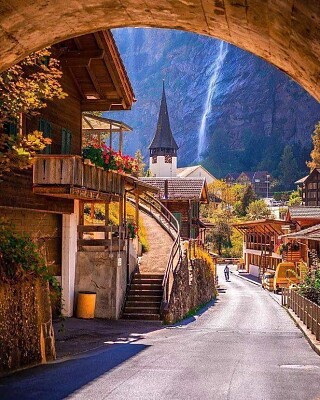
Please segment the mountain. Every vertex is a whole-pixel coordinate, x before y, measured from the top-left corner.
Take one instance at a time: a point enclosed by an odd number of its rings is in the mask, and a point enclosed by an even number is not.
[[[180,149],[178,153],[178,164],[184,166],[200,162],[215,175],[221,177],[228,172],[247,170],[266,169],[276,176],[279,175],[278,165],[286,145],[290,144],[299,167],[298,176],[306,172],[305,162],[309,157],[311,146],[311,135],[315,124],[320,118],[320,105],[303,89],[286,75],[275,67],[250,53],[216,39],[180,31],[153,29],[128,28],[112,30],[134,89],[137,100],[131,111],[108,113],[109,117],[122,120],[134,128],[134,131],[126,136],[125,144],[127,152],[133,153],[139,148],[148,161],[148,147],[155,132],[161,96],[162,82],[164,78],[172,130]]]

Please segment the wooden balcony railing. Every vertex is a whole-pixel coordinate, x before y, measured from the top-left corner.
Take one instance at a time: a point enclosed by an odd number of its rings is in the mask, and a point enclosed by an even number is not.
[[[106,171],[99,167],[84,162],[80,156],[68,155],[38,155],[34,157],[33,174],[33,189],[35,193],[50,196],[54,196],[79,199],[96,199],[107,200],[114,196],[124,195],[125,186],[125,177],[117,172],[111,171]]]
[[[282,305],[290,308],[316,337],[316,340],[320,340],[320,306],[319,306],[306,298],[302,296],[294,290],[291,290],[287,288],[283,288],[282,293]]]
[[[282,252],[282,257],[284,261],[289,262],[298,262],[303,258],[300,250],[288,250]]]
[[[123,250],[125,245],[125,238],[126,234],[124,226],[118,226],[92,225],[78,225],[78,251],[93,251],[98,247],[102,247],[110,252],[115,252]]]

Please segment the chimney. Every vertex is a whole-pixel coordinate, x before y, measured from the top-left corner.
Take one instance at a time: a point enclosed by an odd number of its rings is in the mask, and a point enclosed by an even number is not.
[[[164,182],[164,199],[168,199],[168,181],[167,178]]]

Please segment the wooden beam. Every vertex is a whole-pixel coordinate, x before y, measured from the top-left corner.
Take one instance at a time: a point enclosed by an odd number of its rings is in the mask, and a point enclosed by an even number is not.
[[[106,202],[105,205],[105,225],[108,225],[109,223],[110,207],[110,202]]]
[[[139,229],[139,195],[137,194],[135,194],[135,223],[138,229]]]
[[[66,53],[62,54],[59,58],[61,64],[70,67],[85,67],[89,66],[91,60],[94,59],[100,59],[104,58],[105,53],[103,49],[100,49],[96,50],[81,50],[69,51]]]
[[[123,150],[123,132],[122,128],[120,128],[119,141],[119,153],[122,154]]]
[[[89,75],[93,85],[95,89],[101,98],[105,97],[102,89],[96,76],[91,67],[91,59],[88,66],[86,66],[86,69]]]
[[[119,226],[120,228],[123,224],[124,219],[123,216],[123,196],[120,196],[119,201]]]
[[[85,95],[81,96],[85,99],[81,101],[81,110],[84,111],[117,111],[128,110],[132,108],[126,106],[122,99],[87,99]],[[81,93],[83,93],[82,90]]]

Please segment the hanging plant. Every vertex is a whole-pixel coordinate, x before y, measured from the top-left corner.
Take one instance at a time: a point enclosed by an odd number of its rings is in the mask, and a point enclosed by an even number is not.
[[[118,173],[135,174],[138,172],[138,161],[134,158],[130,156],[121,154],[121,153],[115,151],[103,143],[100,144],[96,139],[92,144],[83,148],[82,154],[85,159],[89,159],[95,165],[103,168],[108,171],[110,170],[120,172]]]
[[[135,223],[133,222],[129,222],[127,226],[128,230],[128,234],[129,238],[133,239],[136,238],[136,237],[138,233],[138,229]]]
[[[283,253],[288,251],[288,244],[281,244],[279,247],[279,254],[281,255]]]

